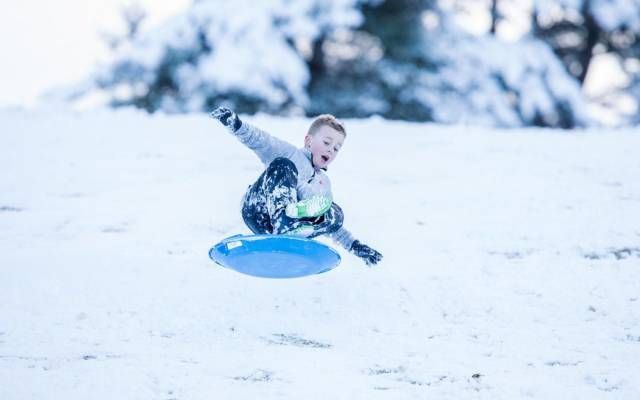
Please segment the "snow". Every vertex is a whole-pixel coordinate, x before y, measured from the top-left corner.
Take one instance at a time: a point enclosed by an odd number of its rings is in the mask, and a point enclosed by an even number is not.
[[[343,264],[328,274],[284,281],[253,278],[218,267],[206,257],[209,247],[226,236],[247,231],[239,214],[240,196],[261,171],[260,161],[214,121],[203,115],[166,116],[123,110],[76,113],[59,110],[1,110],[0,189],[0,399],[194,399],[229,398],[376,399],[380,398],[499,399],[632,399],[640,396],[640,235],[639,130],[513,130],[391,122],[376,118],[346,121],[348,137],[339,157],[329,170],[336,200],[345,210],[346,225],[359,239],[384,253],[383,263],[371,269],[342,249]],[[299,145],[311,120],[257,116],[245,120]]]
[[[636,31],[640,30],[640,17],[638,10],[640,7],[640,0],[616,0],[602,1],[593,2],[593,14],[594,14],[600,26],[607,31],[613,31],[624,27]]]
[[[637,12],[640,7],[640,0],[589,0],[586,5],[584,0],[534,0],[534,8],[540,13],[552,15],[560,10],[569,10],[578,12],[585,7],[588,8],[600,27],[604,30],[610,32],[618,29],[629,28],[636,31],[640,28],[640,14]]]

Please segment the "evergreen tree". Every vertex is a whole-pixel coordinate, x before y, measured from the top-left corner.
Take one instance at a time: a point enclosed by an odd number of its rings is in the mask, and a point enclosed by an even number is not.
[[[553,2],[536,0],[532,21],[533,31],[535,36],[550,44],[554,51],[562,61],[568,72],[574,76],[583,84],[590,70],[594,57],[598,54],[610,54],[617,58],[621,67],[629,77],[629,85],[625,90],[638,101],[640,101],[637,88],[640,84],[640,70],[636,62],[640,57],[640,0],[558,0]]]
[[[493,36],[474,37],[460,30],[436,0],[273,0],[269,2],[202,0],[154,30],[136,35],[119,45],[114,60],[99,70],[94,79],[98,88],[108,96],[113,106],[134,105],[150,111],[183,112],[207,110],[220,104],[227,104],[242,113],[265,112],[279,115],[332,113],[340,117],[363,117],[375,115],[396,119],[505,126],[530,125],[572,127],[588,124],[579,88],[546,46],[531,40],[516,45],[503,43]]]

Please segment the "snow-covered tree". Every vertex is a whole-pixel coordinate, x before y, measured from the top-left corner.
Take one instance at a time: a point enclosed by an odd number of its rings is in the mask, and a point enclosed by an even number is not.
[[[189,10],[172,18],[158,28],[137,37],[119,48],[113,62],[103,67],[96,79],[99,86],[111,94],[114,104],[134,104],[150,111],[160,109],[172,112],[199,110],[224,101],[231,102],[244,111],[289,112],[303,109],[308,103],[305,89],[309,79],[309,70],[299,48],[332,30],[351,27],[361,23],[361,15],[355,7],[357,0],[310,1],[277,0],[266,2],[209,0],[194,2]]]
[[[520,44],[506,44],[493,37],[473,37],[456,28],[436,0],[275,0],[262,2],[201,0],[156,29],[136,36],[118,48],[113,62],[101,68],[95,78],[96,85],[109,96],[113,105],[135,105],[151,111],[182,112],[207,110],[221,103],[229,104],[241,112],[252,113],[260,111],[281,114],[313,114],[329,112],[345,117],[359,117],[377,114],[385,117],[424,121],[461,122],[506,126],[537,125],[571,127],[588,123],[579,87],[546,45],[531,38]]]
[[[636,104],[640,99],[637,88],[640,80],[640,70],[636,62],[640,57],[640,0],[536,0],[534,4],[533,23],[535,35],[550,44],[561,59],[568,71],[582,83],[584,83],[593,61],[598,54],[612,55],[617,59],[621,68],[628,76],[629,85],[622,91],[636,99]],[[608,99],[621,93],[608,93],[601,98]],[[638,117],[631,116],[632,121]]]
[[[568,128],[587,125],[590,119],[585,111],[586,106],[578,84],[567,75],[550,48],[544,44],[528,38],[517,43],[504,43],[491,36],[483,37],[470,37],[448,34],[441,38],[434,52],[444,65],[433,72],[426,73],[422,79],[426,85],[417,93],[425,98],[424,102],[431,105],[436,120],[450,122],[460,121],[508,126],[532,125]],[[456,49],[455,55],[451,50]]]
[[[637,57],[640,44],[640,0],[536,0],[534,4],[533,25],[536,36],[540,37],[549,43],[560,56],[570,72],[578,78],[580,82],[584,82],[586,76],[593,57],[598,50],[602,52],[613,52],[623,57]]]
[[[492,36],[476,37],[465,33],[452,22],[452,18],[435,4],[408,0],[415,8],[408,6],[393,8],[386,3],[367,6],[365,24],[347,37],[351,40],[346,44],[339,41],[329,42],[330,47],[357,48],[357,52],[336,51],[327,73],[312,79],[311,96],[314,100],[311,106],[312,114],[328,110],[342,116],[362,116],[377,114],[390,118],[507,126],[535,125],[565,127],[583,126],[589,123],[584,100],[577,82],[571,78],[548,46],[530,37],[516,44],[505,43]],[[394,24],[393,19],[402,22]]]

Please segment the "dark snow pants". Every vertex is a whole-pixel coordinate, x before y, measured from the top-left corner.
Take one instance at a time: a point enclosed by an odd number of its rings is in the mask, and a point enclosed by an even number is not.
[[[288,217],[284,212],[287,205],[298,201],[296,188],[298,179],[298,172],[294,163],[286,158],[280,157],[273,160],[253,185],[249,187],[243,201],[242,210],[242,216],[247,226],[256,234],[285,234],[306,225],[313,228],[312,233],[306,236],[311,238],[324,234],[332,233],[338,230],[342,225],[344,217],[342,210],[337,204],[333,203],[330,209],[324,214],[318,217],[294,219]]]

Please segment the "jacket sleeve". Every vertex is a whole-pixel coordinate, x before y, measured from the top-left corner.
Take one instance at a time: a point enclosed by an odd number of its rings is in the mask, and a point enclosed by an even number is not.
[[[351,233],[347,230],[341,227],[341,228],[334,232],[328,235],[336,243],[340,245],[345,249],[349,251],[355,239]]]
[[[243,121],[241,126],[234,134],[245,146],[254,151],[263,163],[267,165],[277,157],[283,157],[290,158],[296,152],[296,147],[289,143],[273,136]]]

